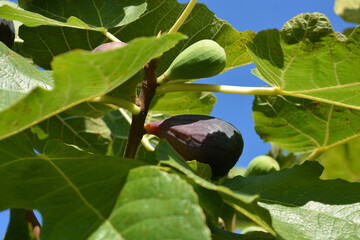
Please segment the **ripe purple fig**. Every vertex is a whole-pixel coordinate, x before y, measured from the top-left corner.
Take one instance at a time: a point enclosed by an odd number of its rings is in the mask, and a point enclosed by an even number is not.
[[[94,53],[95,52],[101,52],[123,47],[127,45],[127,43],[121,42],[108,42],[110,43],[105,43],[100,45],[91,51]]]
[[[241,134],[234,126],[229,123],[214,117],[199,115],[179,115],[161,121],[148,123],[144,126],[146,133],[155,135],[162,139],[166,139],[179,154],[186,160],[196,160],[203,163],[209,164],[212,170],[212,179],[214,180],[227,174],[231,168],[235,165],[243,150],[243,140]]]
[[[0,18],[0,41],[4,43],[8,48],[11,48],[14,42],[15,36],[15,30],[14,25],[12,21],[7,21],[6,19]]]

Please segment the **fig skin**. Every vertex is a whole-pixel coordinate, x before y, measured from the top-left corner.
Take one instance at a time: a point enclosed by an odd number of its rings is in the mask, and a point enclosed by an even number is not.
[[[121,42],[108,42],[110,43],[105,43],[100,45],[91,51],[94,53],[97,52],[101,52],[115,49],[123,47],[127,45],[127,43]]]
[[[173,80],[184,80],[205,78],[214,76],[222,72],[226,65],[226,53],[224,49],[216,42],[212,40],[208,39],[204,39],[197,42],[191,45],[183,51],[177,56],[163,75],[166,81]]]
[[[14,25],[12,21],[7,21],[6,19],[0,18],[0,41],[4,43],[8,48],[11,48],[14,42],[15,38],[15,29]]]
[[[241,134],[234,126],[229,123],[214,117],[199,115],[179,115],[157,122],[150,122],[144,126],[146,133],[155,135],[162,139],[166,139],[179,154],[186,160],[196,160],[203,163],[209,164],[212,170],[212,179],[215,180],[226,175],[229,171],[237,162],[243,150],[243,140]]]
[[[252,159],[248,166],[244,175],[245,177],[252,176],[256,176],[265,175],[272,172],[279,171],[280,167],[277,161],[273,158],[269,156],[265,155],[261,155]]]

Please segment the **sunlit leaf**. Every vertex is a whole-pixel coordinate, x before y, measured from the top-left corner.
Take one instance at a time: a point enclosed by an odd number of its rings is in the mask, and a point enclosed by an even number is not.
[[[23,133],[0,141],[0,211],[8,208],[31,209],[37,209],[41,212],[43,219],[43,226],[41,230],[41,239],[56,239],[60,236],[69,239],[84,239],[94,231],[103,223],[108,223],[107,218],[110,213],[124,183],[129,170],[142,165],[140,161],[110,157],[102,155],[91,154],[63,144],[57,140],[48,141],[42,154],[36,154],[31,143]]]
[[[150,60],[158,56],[163,52],[174,46],[179,40],[184,37],[180,34],[169,34],[159,38],[141,38],[133,41],[125,47],[111,51],[97,53],[95,54],[85,51],[76,51],[66,54],[57,57],[53,63],[53,74],[55,81],[55,88],[51,91],[47,91],[37,88],[16,104],[0,113],[0,139],[18,132],[34,124],[42,121],[56,114],[82,102],[89,101],[95,97],[105,94],[117,87],[129,79],[145,65]]]
[[[336,106],[328,104],[305,99],[285,96],[256,96],[253,107],[254,112],[255,128],[257,132],[264,141],[273,142],[285,150],[292,152],[302,153],[311,158],[315,158],[320,154],[336,146],[356,138],[360,137],[360,111]]]
[[[210,240],[210,232],[205,223],[205,217],[201,209],[198,205],[196,195],[192,187],[178,176],[159,171],[157,168],[142,167],[130,172],[128,176],[127,181],[115,206],[113,211],[110,215],[107,223],[105,223],[88,239],[123,239],[118,236],[120,235],[125,239],[145,239],[149,240],[166,239],[175,239],[204,240]]]
[[[257,68],[257,75],[261,74],[261,78],[274,87],[279,88],[279,94],[296,96],[315,100],[356,109],[360,109],[360,27],[357,27],[349,38],[343,37],[338,40],[339,34],[334,33],[329,20],[323,15],[319,13],[312,14],[301,14],[287,22],[284,26],[281,31],[274,29],[261,31],[256,36],[248,45],[249,52],[253,58]]]
[[[259,201],[261,206],[269,210],[271,215],[273,226],[280,239],[354,239],[354,236],[360,236],[360,205],[359,201],[360,195],[360,183],[351,183],[341,180],[320,180],[319,177],[324,169],[316,162],[305,162],[304,164],[293,168],[271,173],[266,175],[244,178],[240,176],[226,181],[224,185],[236,192],[261,195]]]

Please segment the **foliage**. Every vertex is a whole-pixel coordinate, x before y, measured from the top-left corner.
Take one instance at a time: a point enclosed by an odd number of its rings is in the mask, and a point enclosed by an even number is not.
[[[15,21],[16,32],[13,50],[0,43],[0,210],[11,209],[11,220],[5,239],[36,239],[36,234],[29,210],[37,209],[42,215],[41,239],[304,239],[360,239],[360,170],[359,163],[360,109],[360,26],[356,27],[349,36],[334,32],[328,19],[321,13],[301,14],[288,21],[281,30],[274,29],[264,30],[256,34],[252,31],[238,32],[227,22],[219,19],[203,4],[180,4],[175,0],[153,0],[117,1],[113,0],[73,1],[19,0],[17,5],[7,1],[0,1],[0,18]],[[269,155],[278,161],[282,169],[265,175],[244,177],[236,174],[246,172],[232,170],[230,176],[211,182],[211,169],[208,165],[194,161],[187,162],[165,141],[144,134],[143,122],[159,121],[171,116],[186,114],[209,115],[216,101],[214,91],[256,95],[253,110],[256,131],[263,140],[271,142],[274,147]],[[183,80],[157,84],[155,79],[163,74],[182,50],[202,39],[212,39],[225,50],[227,60],[224,72],[254,62],[257,68],[251,72],[271,86],[258,88],[194,84]],[[91,53],[101,43],[120,40],[128,44],[124,47],[105,52]],[[345,1],[337,1],[336,11],[345,19],[354,19],[356,7],[344,8]],[[242,235],[235,232],[245,230]]]

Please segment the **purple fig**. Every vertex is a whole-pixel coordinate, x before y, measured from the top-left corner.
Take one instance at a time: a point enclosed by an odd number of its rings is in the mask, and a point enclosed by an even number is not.
[[[0,41],[4,43],[8,48],[11,48],[14,42],[15,36],[15,30],[14,25],[12,21],[7,21],[6,19],[0,18]]]
[[[110,43],[105,43],[100,45],[91,51],[94,53],[95,52],[101,52],[123,47],[127,45],[127,43],[121,42],[108,42]]]
[[[199,115],[179,115],[161,121],[148,123],[144,126],[146,133],[155,135],[162,139],[166,139],[179,154],[186,160],[196,160],[203,163],[209,164],[212,170],[212,180],[226,175],[231,168],[235,165],[243,150],[243,140],[241,134],[234,126],[229,123],[214,117]]]

